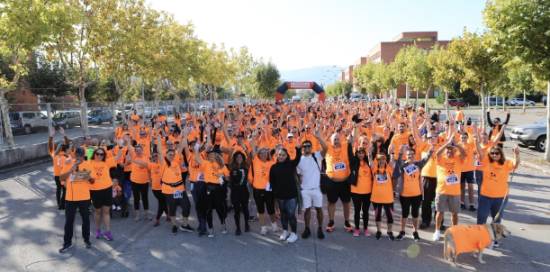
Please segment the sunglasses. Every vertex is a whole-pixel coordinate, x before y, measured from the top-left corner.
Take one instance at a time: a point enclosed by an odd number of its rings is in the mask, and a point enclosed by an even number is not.
[[[310,148],[313,146],[311,145],[303,145],[304,148]]]
[[[96,155],[104,156],[106,154],[104,153],[96,153]]]
[[[502,153],[498,152],[490,152],[490,155],[499,155]]]

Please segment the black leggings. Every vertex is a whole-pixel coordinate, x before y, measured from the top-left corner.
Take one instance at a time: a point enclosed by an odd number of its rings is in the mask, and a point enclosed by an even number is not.
[[[433,218],[432,203],[435,199],[435,195],[437,184],[436,178],[430,177],[423,177],[423,200],[421,204],[422,214],[422,223],[429,226]]]
[[[362,210],[363,225],[364,229],[367,229],[368,225],[369,217],[369,208],[371,203],[370,200],[371,194],[358,194],[352,193],[351,196],[353,202],[354,208],[354,219],[355,229],[359,229],[361,217],[361,212]]]
[[[248,189],[246,185],[240,186],[231,186],[231,202],[234,208],[234,217],[237,229],[240,229],[240,213],[242,212],[244,215],[245,225],[248,225],[248,221],[250,216],[248,207],[249,197],[249,193]]]
[[[206,216],[208,228],[213,229],[213,210],[215,209],[218,216],[220,220],[221,224],[225,224],[226,214],[225,203],[224,205],[225,199],[225,194],[224,189],[221,185],[217,184],[212,184],[206,183],[206,193],[207,205]]]
[[[419,211],[422,200],[422,195],[417,196],[409,197],[400,196],[400,200],[402,211],[402,218],[408,218],[409,214],[412,214],[412,218],[416,219],[419,215]]]
[[[132,189],[134,202],[134,207],[135,211],[140,209],[140,205],[139,204],[141,199],[143,206],[144,210],[148,210],[149,206],[148,199],[148,188],[149,184],[147,183],[141,184],[133,182],[131,182]]]
[[[374,203],[373,201],[373,206],[375,210],[375,222],[381,222],[382,210],[384,210],[387,220],[387,224],[393,224],[393,214],[392,216],[393,208],[393,203],[386,203],[388,204],[380,203]]]
[[[174,198],[174,194],[164,194],[166,202],[168,214],[170,217],[174,217],[176,214],[177,207],[181,207],[182,211],[182,215],[185,219],[189,216],[190,212],[190,203],[186,192],[184,191],[183,190],[181,197],[182,198]]]
[[[168,216],[166,203],[165,196],[162,192],[161,190],[152,190],[153,192],[153,194],[158,201],[158,206],[157,211],[156,220],[159,220],[163,213],[166,213],[167,217]]]
[[[64,208],[65,206],[65,202],[66,188],[61,183],[60,178],[59,176],[55,176],[54,178],[56,185],[56,199],[58,207],[59,208]]]

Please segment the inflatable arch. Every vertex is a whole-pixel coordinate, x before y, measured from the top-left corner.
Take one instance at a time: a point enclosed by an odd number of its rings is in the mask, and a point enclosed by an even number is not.
[[[318,100],[323,103],[325,99],[325,93],[323,88],[315,82],[285,82],[277,88],[275,95],[275,99],[278,103],[279,102],[283,99],[285,92],[289,89],[310,89],[314,91],[318,96]]]

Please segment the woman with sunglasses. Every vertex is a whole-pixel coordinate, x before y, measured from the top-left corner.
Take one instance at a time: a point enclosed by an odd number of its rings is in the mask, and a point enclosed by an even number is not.
[[[271,166],[269,174],[269,183],[272,189],[275,198],[281,211],[281,223],[283,231],[279,238],[280,241],[285,241],[289,243],[294,243],[298,238],[297,233],[297,227],[296,210],[298,203],[298,192],[296,168],[300,160],[301,152],[298,144],[295,148],[296,156],[294,160],[291,160],[289,154],[286,149],[281,148],[276,151],[276,163]],[[290,224],[290,232],[288,231]]]
[[[394,240],[392,229],[393,219],[393,201],[394,203],[393,192],[392,172],[393,167],[388,163],[388,159],[384,153],[378,153],[372,167],[373,181],[371,199],[375,212],[375,219],[377,231],[375,236],[378,241],[381,237],[381,223],[382,211],[384,211],[387,219],[387,231],[388,239]],[[390,151],[390,155],[394,153]]]
[[[110,169],[117,166],[116,161],[118,161],[122,155],[122,150],[119,150],[115,158],[109,157],[108,159],[106,152],[103,148],[98,148],[93,152],[91,161],[89,162],[92,169],[91,176],[94,180],[94,183],[90,186],[90,191],[92,203],[95,209],[94,218],[96,230],[95,236],[97,240],[102,237],[108,241],[112,241],[113,237],[111,232],[110,219],[110,210],[113,203],[112,190],[113,182],[110,175]],[[103,223],[105,232],[101,232],[101,223]]]
[[[502,219],[502,215],[503,211],[501,207],[504,203],[504,199],[507,195],[509,190],[508,186],[509,175],[517,169],[520,163],[519,149],[516,145],[513,150],[514,154],[514,160],[507,160],[501,147],[497,146],[491,147],[486,154],[479,144],[478,140],[476,147],[481,159],[481,168],[483,172],[483,182],[480,189],[480,193],[478,203],[477,224],[485,224],[487,219],[490,214],[493,219],[496,223],[500,223]],[[476,139],[480,136],[476,135]]]
[[[126,159],[126,164],[131,164],[131,172],[130,176],[131,186],[134,197],[135,222],[140,220],[140,202],[142,202],[144,212],[142,217],[146,220],[150,220],[148,212],[149,207],[148,196],[150,178],[148,157],[145,153],[141,145],[138,144],[133,147],[129,145],[129,152]]]
[[[367,150],[364,146],[360,146],[356,151],[354,155],[350,156],[351,160],[350,162],[352,174],[350,178],[351,188],[351,196],[354,208],[354,222],[355,228],[353,232],[354,237],[360,237],[360,227],[361,213],[362,211],[363,227],[363,232],[365,236],[370,236],[368,229],[369,211],[371,202],[372,182],[372,172],[369,163],[369,155],[367,154]],[[347,151],[352,154],[352,149]],[[347,147],[350,149],[351,146]]]

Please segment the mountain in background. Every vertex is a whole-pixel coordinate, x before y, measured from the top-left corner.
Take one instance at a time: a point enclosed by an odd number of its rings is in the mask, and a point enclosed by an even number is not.
[[[321,85],[327,85],[337,81],[343,68],[339,67],[335,65],[329,65],[325,66],[318,66],[314,67],[291,70],[280,70],[281,77],[281,81],[314,81]]]

